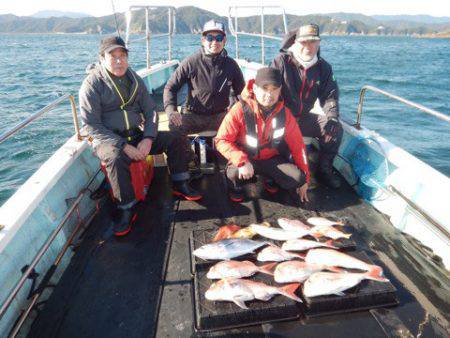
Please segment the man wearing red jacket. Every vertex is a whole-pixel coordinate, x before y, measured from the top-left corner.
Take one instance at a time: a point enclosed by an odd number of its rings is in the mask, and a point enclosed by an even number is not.
[[[229,162],[227,166],[226,173],[230,188],[229,194],[232,201],[239,202],[243,200],[243,191],[242,186],[256,174],[260,174],[271,179],[282,188],[299,196],[301,202],[308,201],[307,193],[309,178],[309,171],[306,156],[306,151],[301,132],[295,119],[280,97],[282,79],[279,70],[267,67],[259,69],[255,79],[248,82],[241,95],[241,100],[234,105],[225,117],[219,129],[215,140],[217,149]],[[288,158],[291,154],[295,164],[290,163]]]

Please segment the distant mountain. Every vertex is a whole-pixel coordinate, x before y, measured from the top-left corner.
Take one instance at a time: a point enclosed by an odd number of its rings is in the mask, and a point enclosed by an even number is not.
[[[445,18],[437,18],[426,16],[380,16],[373,17],[355,13],[330,13],[301,16],[287,14],[288,28],[293,29],[301,25],[313,22],[319,24],[321,33],[325,35],[394,35],[430,37],[450,37],[450,23],[440,23]],[[116,25],[113,15],[98,17],[91,16],[78,18],[52,16],[43,18],[29,17],[21,17],[9,14],[0,16],[0,33],[70,33],[109,34],[116,31]],[[199,33],[205,22],[211,19],[219,20],[227,24],[228,19],[211,12],[191,6],[177,8],[176,27],[176,33]],[[165,9],[159,8],[149,13],[149,26],[152,33],[162,33],[167,32],[167,13]],[[265,20],[265,34],[283,34],[283,24],[281,15],[266,15]],[[239,18],[239,30],[250,32],[261,32],[260,15]],[[134,12],[131,27],[132,33],[139,33],[145,31],[145,11]],[[124,14],[118,12],[117,16],[120,31],[125,31]],[[429,20],[436,19],[435,22],[428,23],[416,21],[410,21],[412,17],[416,19]]]
[[[52,10],[43,10],[45,11],[40,11],[32,15],[31,16],[31,17],[38,18],[44,18],[59,17],[80,18],[88,17],[92,16],[85,13],[69,12],[56,11]]]
[[[373,15],[371,17],[377,20],[382,21],[405,21],[421,23],[428,24],[433,24],[450,23],[450,17],[437,17],[426,15]]]

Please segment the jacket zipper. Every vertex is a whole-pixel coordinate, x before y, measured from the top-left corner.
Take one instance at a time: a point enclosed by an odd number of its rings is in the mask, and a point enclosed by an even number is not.
[[[300,101],[300,110],[298,116],[300,117],[301,113],[302,115],[303,107],[303,92],[307,77],[307,69],[306,69],[303,71],[300,67],[301,76],[303,76],[302,83],[302,84],[299,95]]]

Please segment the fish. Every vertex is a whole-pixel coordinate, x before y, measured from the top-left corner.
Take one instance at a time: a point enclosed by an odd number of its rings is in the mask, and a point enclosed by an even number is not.
[[[388,282],[389,280],[380,276],[374,271],[370,271],[365,273],[350,273],[316,272],[309,277],[304,284],[303,293],[305,297],[313,297],[325,295],[333,295],[344,296],[343,291],[347,290],[355,286],[365,279],[373,280],[381,282]]]
[[[277,221],[278,225],[282,228],[287,231],[293,231],[300,230],[298,231],[306,230],[310,230],[310,226],[305,224],[299,220],[295,220],[284,218],[279,218]]]
[[[320,264],[332,267],[333,266],[341,267],[349,269],[355,269],[367,271],[371,272],[374,275],[380,276],[384,273],[380,266],[374,265],[369,264],[349,255],[336,250],[330,249],[313,249],[308,251],[305,257],[305,262],[312,264]]]
[[[329,270],[337,272],[343,272],[343,270],[335,267],[328,267],[324,265],[318,264],[312,264],[301,261],[294,260],[280,263],[276,267],[274,273],[274,280],[278,283],[304,282],[308,277],[314,273],[324,270]]]
[[[292,253],[285,251],[278,247],[274,245],[270,245],[259,252],[257,256],[257,260],[262,262],[269,261],[273,261],[277,262],[289,260],[298,258],[303,259],[305,255],[303,255]]]
[[[255,224],[250,225],[251,229],[255,231],[259,235],[270,239],[283,241],[291,239],[301,238],[309,234],[309,230],[305,230],[287,231],[283,229],[275,228],[270,228]]]
[[[344,223],[340,221],[332,221],[327,219],[323,217],[311,217],[307,219],[307,223],[308,223],[314,226],[327,226],[340,225],[344,225]]]
[[[212,279],[234,278],[238,278],[247,277],[251,276],[258,272],[265,273],[263,274],[273,275],[273,270],[278,263],[271,263],[260,266],[255,265],[252,261],[236,261],[230,260],[228,261],[222,261],[216,264],[210,268],[207,274],[207,278]]]
[[[314,248],[321,247],[325,247],[334,249],[338,248],[334,246],[332,240],[326,241],[328,242],[322,243],[317,241],[302,239],[292,239],[294,240],[289,240],[283,243],[281,248],[284,250],[289,251],[305,251]]]
[[[242,229],[242,227],[234,224],[228,224],[230,225],[225,225],[220,227],[212,241],[213,242],[219,241],[225,239],[231,238],[232,235],[238,231]]]
[[[248,239],[227,239],[216,242],[206,244],[194,250],[193,254],[197,257],[207,260],[227,260],[247,254],[252,253],[257,249],[261,247],[269,244],[269,243],[260,241],[256,241]]]
[[[337,229],[332,226],[323,226],[319,225],[321,226],[314,226],[310,231],[310,235],[317,239],[323,237],[327,237],[332,239],[335,240],[342,238],[348,239],[353,235],[351,234],[345,233]]]
[[[230,238],[253,238],[257,233],[251,228],[251,224],[250,226],[244,228],[237,231],[230,236]],[[269,227],[271,226],[270,223],[266,222],[263,222],[258,225]]]
[[[246,302],[255,299],[266,301],[270,300],[274,295],[281,294],[297,302],[303,302],[299,297],[295,295],[295,292],[301,284],[297,283],[289,284],[282,287],[276,287],[246,279],[230,278],[226,278],[213,283],[205,293],[205,298],[211,301],[229,301],[233,302],[242,309],[249,309],[245,303]]]

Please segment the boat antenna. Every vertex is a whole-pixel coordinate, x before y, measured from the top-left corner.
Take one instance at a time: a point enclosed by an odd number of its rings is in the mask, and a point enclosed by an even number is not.
[[[115,1],[111,0],[111,3],[114,15],[116,27],[116,30],[119,37],[121,37],[120,34],[119,27],[117,19],[117,14],[115,9],[114,2]]]

